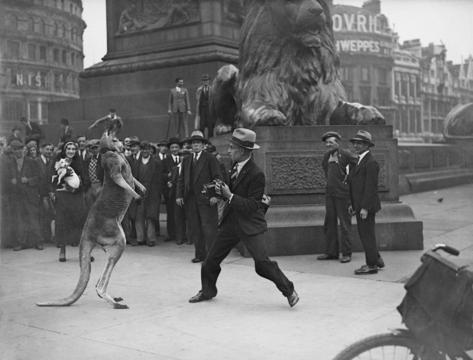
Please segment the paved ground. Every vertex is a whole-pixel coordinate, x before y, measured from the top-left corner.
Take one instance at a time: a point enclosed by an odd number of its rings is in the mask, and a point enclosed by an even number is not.
[[[105,254],[95,249],[91,283],[83,296],[74,306],[63,308],[37,308],[35,302],[63,297],[72,291],[78,276],[77,248],[68,249],[68,262],[57,263],[57,249],[51,246],[40,252],[36,250],[13,251],[4,249],[0,254],[0,360],[151,359],[282,359],[330,359],[346,345],[365,336],[401,326],[399,317],[395,309],[404,294],[402,283],[418,265],[421,251],[382,253],[388,267],[377,275],[360,278],[353,275],[353,269],[361,265],[363,256],[358,252],[350,264],[334,262],[317,262],[314,255],[275,258],[294,283],[302,300],[293,310],[272,284],[256,276],[252,269],[252,260],[240,257],[235,251],[226,261],[219,282],[219,296],[210,302],[190,304],[186,301],[199,289],[199,265],[191,264],[192,247],[161,243],[156,248],[128,247],[113,275],[110,288],[112,294],[122,296],[130,306],[130,310],[113,310],[95,295],[94,285],[104,265]],[[417,218],[424,221],[425,248],[439,242],[444,242],[463,250],[464,261],[473,261],[473,248],[471,239],[473,210],[473,184],[438,191],[405,196],[401,199],[412,206]]]

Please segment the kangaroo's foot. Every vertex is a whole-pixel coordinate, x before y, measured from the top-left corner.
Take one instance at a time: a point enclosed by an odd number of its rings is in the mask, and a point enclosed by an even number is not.
[[[113,297],[108,294],[108,293],[101,291],[97,288],[96,287],[96,292],[99,298],[103,299],[108,303],[112,305],[114,309],[126,309],[130,308],[125,304],[119,302],[121,302],[125,300],[121,297]]]

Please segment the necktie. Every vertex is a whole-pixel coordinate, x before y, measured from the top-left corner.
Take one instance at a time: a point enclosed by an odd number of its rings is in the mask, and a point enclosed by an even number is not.
[[[238,176],[238,162],[237,164],[236,162],[231,171],[230,180],[231,185],[233,185],[235,181]]]
[[[89,176],[91,183],[99,182],[97,175],[97,164],[98,160],[95,156],[91,158],[88,169],[89,173]]]

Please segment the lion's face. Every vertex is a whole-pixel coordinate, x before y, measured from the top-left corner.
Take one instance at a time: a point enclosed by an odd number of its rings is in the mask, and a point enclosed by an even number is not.
[[[302,33],[318,31],[322,30],[325,27],[328,15],[322,4],[324,0],[267,0],[266,3],[269,8],[275,25],[286,32],[290,29],[292,33]]]

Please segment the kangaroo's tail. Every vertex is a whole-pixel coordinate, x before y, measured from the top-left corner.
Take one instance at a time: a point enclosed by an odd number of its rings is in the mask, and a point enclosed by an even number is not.
[[[91,267],[91,252],[94,246],[90,241],[84,239],[84,233],[83,235],[80,244],[79,254],[80,258],[80,277],[75,289],[72,294],[68,297],[61,299],[53,301],[36,303],[37,306],[45,307],[46,306],[67,306],[71,305],[77,301],[81,296],[85,290],[88,283],[90,277]]]

